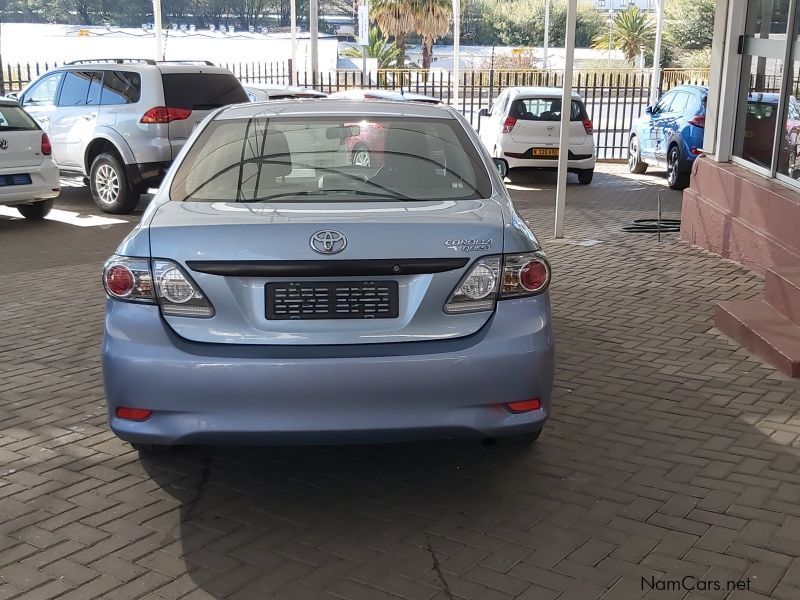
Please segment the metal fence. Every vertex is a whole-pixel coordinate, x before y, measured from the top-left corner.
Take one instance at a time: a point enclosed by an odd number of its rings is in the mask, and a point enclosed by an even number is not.
[[[355,88],[382,88],[428,95],[455,106],[476,128],[480,127],[478,112],[483,108],[487,108],[503,89],[513,86],[561,87],[564,72],[552,70],[469,70],[461,72],[459,80],[459,97],[456,103],[453,98],[454,79],[451,71],[430,70],[387,69],[367,78],[359,71],[337,71],[313,75],[306,72],[296,74],[297,84],[329,93]],[[634,121],[642,115],[648,103],[652,79],[652,70],[576,70],[572,84],[585,100],[587,111],[594,124],[598,159],[623,159],[627,152],[627,135]],[[230,70],[244,83],[289,85],[291,69],[288,62],[237,62],[220,65]],[[55,67],[57,63],[7,64],[3,70],[3,82],[7,93],[19,91],[41,74]],[[709,70],[663,69],[656,87],[662,93],[679,84],[707,85]]]

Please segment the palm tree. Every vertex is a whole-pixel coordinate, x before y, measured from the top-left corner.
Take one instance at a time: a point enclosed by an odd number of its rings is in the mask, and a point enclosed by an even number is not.
[[[610,33],[599,33],[593,40],[593,48],[598,49],[605,49],[609,47],[609,40],[612,47],[623,51],[626,60],[631,61],[638,56],[641,48],[648,48],[653,46],[656,32],[656,25],[651,15],[641,10],[637,6],[633,5],[616,15],[613,20]]]
[[[390,42],[385,38],[381,36],[378,27],[372,27],[369,31],[369,43],[366,48],[368,58],[377,58],[378,69],[387,69],[397,67],[397,60],[400,52],[395,42]],[[350,58],[358,58],[362,56],[361,47],[351,46],[342,51],[342,56]]]
[[[450,28],[450,22],[452,14],[452,5],[451,0],[412,0],[412,7],[414,18],[414,31],[420,36],[422,43],[422,65],[423,69],[429,69],[432,61],[432,47],[435,40],[448,32]]]
[[[370,4],[370,15],[375,21],[384,35],[392,36],[398,50],[397,67],[403,68],[405,61],[405,44],[407,35],[413,31],[415,23],[411,0],[374,0]]]

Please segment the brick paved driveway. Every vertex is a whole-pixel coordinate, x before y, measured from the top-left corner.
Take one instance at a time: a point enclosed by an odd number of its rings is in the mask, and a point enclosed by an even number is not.
[[[0,524],[0,599],[174,598],[487,600],[518,599],[552,600],[716,598],[797,600],[800,596],[800,389],[712,330],[713,301],[758,295],[761,281],[735,265],[678,242],[674,233],[658,244],[652,237],[618,233],[621,221],[652,213],[659,192],[670,213],[677,212],[680,198],[655,177],[628,178],[622,167],[605,166],[590,187],[571,186],[566,230],[573,239],[603,241],[590,246],[551,242],[553,179],[550,175],[515,176],[512,186],[519,211],[535,225],[554,264],[553,298],[558,340],[557,389],[552,420],[534,449],[461,443],[412,444],[381,447],[183,449],[166,458],[144,462],[106,430],[98,357],[103,302],[98,266],[132,225],[128,224],[83,229],[63,224],[0,220]],[[62,207],[91,211],[83,190],[70,190]],[[728,592],[725,582],[749,578],[749,591]],[[687,576],[695,591],[676,589],[675,581]]]

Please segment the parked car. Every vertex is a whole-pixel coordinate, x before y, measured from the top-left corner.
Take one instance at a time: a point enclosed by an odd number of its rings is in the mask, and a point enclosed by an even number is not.
[[[557,169],[559,152],[561,111],[563,90],[559,88],[527,87],[510,87],[500,93],[490,109],[482,109],[479,113],[480,137],[492,156],[506,159],[511,169],[522,167],[550,170]],[[586,185],[592,182],[596,159],[592,123],[588,116],[584,103],[578,93],[574,91],[571,103],[568,170],[577,174],[580,183]]]
[[[287,101],[225,108],[206,120],[160,188],[136,228],[103,267],[107,298],[102,362],[110,425],[115,434],[145,452],[176,444],[381,442],[426,438],[523,436],[524,441],[536,439],[549,413],[553,378],[553,337],[549,298],[550,264],[530,228],[517,215],[499,174],[508,164],[487,154],[469,124],[450,106],[327,100],[320,102]],[[350,165],[345,139],[357,132],[349,124],[354,113],[387,129],[382,167],[368,170]],[[431,153],[431,139],[446,150],[441,162]]]
[[[381,123],[364,121],[350,124],[359,128],[358,135],[347,138],[346,142],[351,164],[357,166],[368,168],[380,166],[383,155],[383,146],[386,130]],[[434,97],[397,90],[365,89],[351,89],[346,91],[334,92],[328,96],[332,99],[344,99],[370,101],[375,100],[405,102],[420,102],[428,104],[440,104],[439,100]]]
[[[757,93],[749,94],[740,156],[744,159],[771,169],[774,150],[774,137],[777,125],[776,121],[780,116],[780,95],[776,93]],[[795,178],[799,176],[798,151],[800,144],[800,104],[794,96],[789,96],[785,132],[779,148],[778,168],[780,172]]]
[[[331,93],[328,97],[332,99],[371,100],[384,100],[408,102],[419,102],[431,104],[441,104],[440,100],[434,97],[402,90],[374,89],[350,89]]]
[[[14,99],[0,98],[0,204],[15,206],[22,216],[28,219],[42,219],[50,212],[54,200],[60,193],[59,171],[51,157],[51,146],[47,135],[37,124],[32,117],[25,112]]]
[[[646,115],[635,121],[630,131],[628,161],[629,169],[632,173],[643,174],[650,165],[667,169],[667,182],[671,189],[684,189],[688,184],[692,164],[702,150],[708,89],[703,86],[681,85],[673,88],[662,96],[655,105],[646,107]]]
[[[249,101],[247,94],[231,72],[208,63],[103,60],[71,63],[48,72],[30,84],[19,97],[20,103],[50,136],[54,158],[60,169],[81,174],[88,178],[94,200],[101,210],[112,213],[128,213],[136,207],[140,194],[159,182],[195,127],[213,110],[229,104]]]
[[[306,98],[325,98],[327,94],[308,88],[293,86],[251,83],[244,86],[245,91],[251,101],[256,102],[272,100]]]

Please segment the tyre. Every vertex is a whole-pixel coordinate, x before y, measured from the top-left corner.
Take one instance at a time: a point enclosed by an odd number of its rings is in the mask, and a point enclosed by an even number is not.
[[[628,167],[630,172],[634,174],[643,174],[647,171],[648,165],[641,160],[641,152],[637,136],[631,136],[629,147]]]
[[[689,185],[689,173],[682,170],[681,165],[682,161],[680,151],[678,146],[674,144],[668,149],[667,160],[667,182],[670,189],[677,190],[683,190]]]
[[[104,153],[97,156],[93,162],[90,171],[90,185],[93,198],[97,206],[104,212],[115,214],[123,214],[128,213],[135,209],[139,200],[139,192],[132,187],[122,164],[114,154]]]
[[[591,183],[593,179],[594,169],[585,169],[577,171],[578,179],[579,183],[583,185],[587,185]]]
[[[371,166],[371,156],[369,151],[366,147],[362,146],[357,146],[353,151],[351,161],[352,165],[357,167],[370,168]]]
[[[32,220],[40,220],[46,217],[49,213],[53,205],[54,201],[53,199],[49,199],[28,204],[20,205],[16,206],[17,210],[25,219]]]

